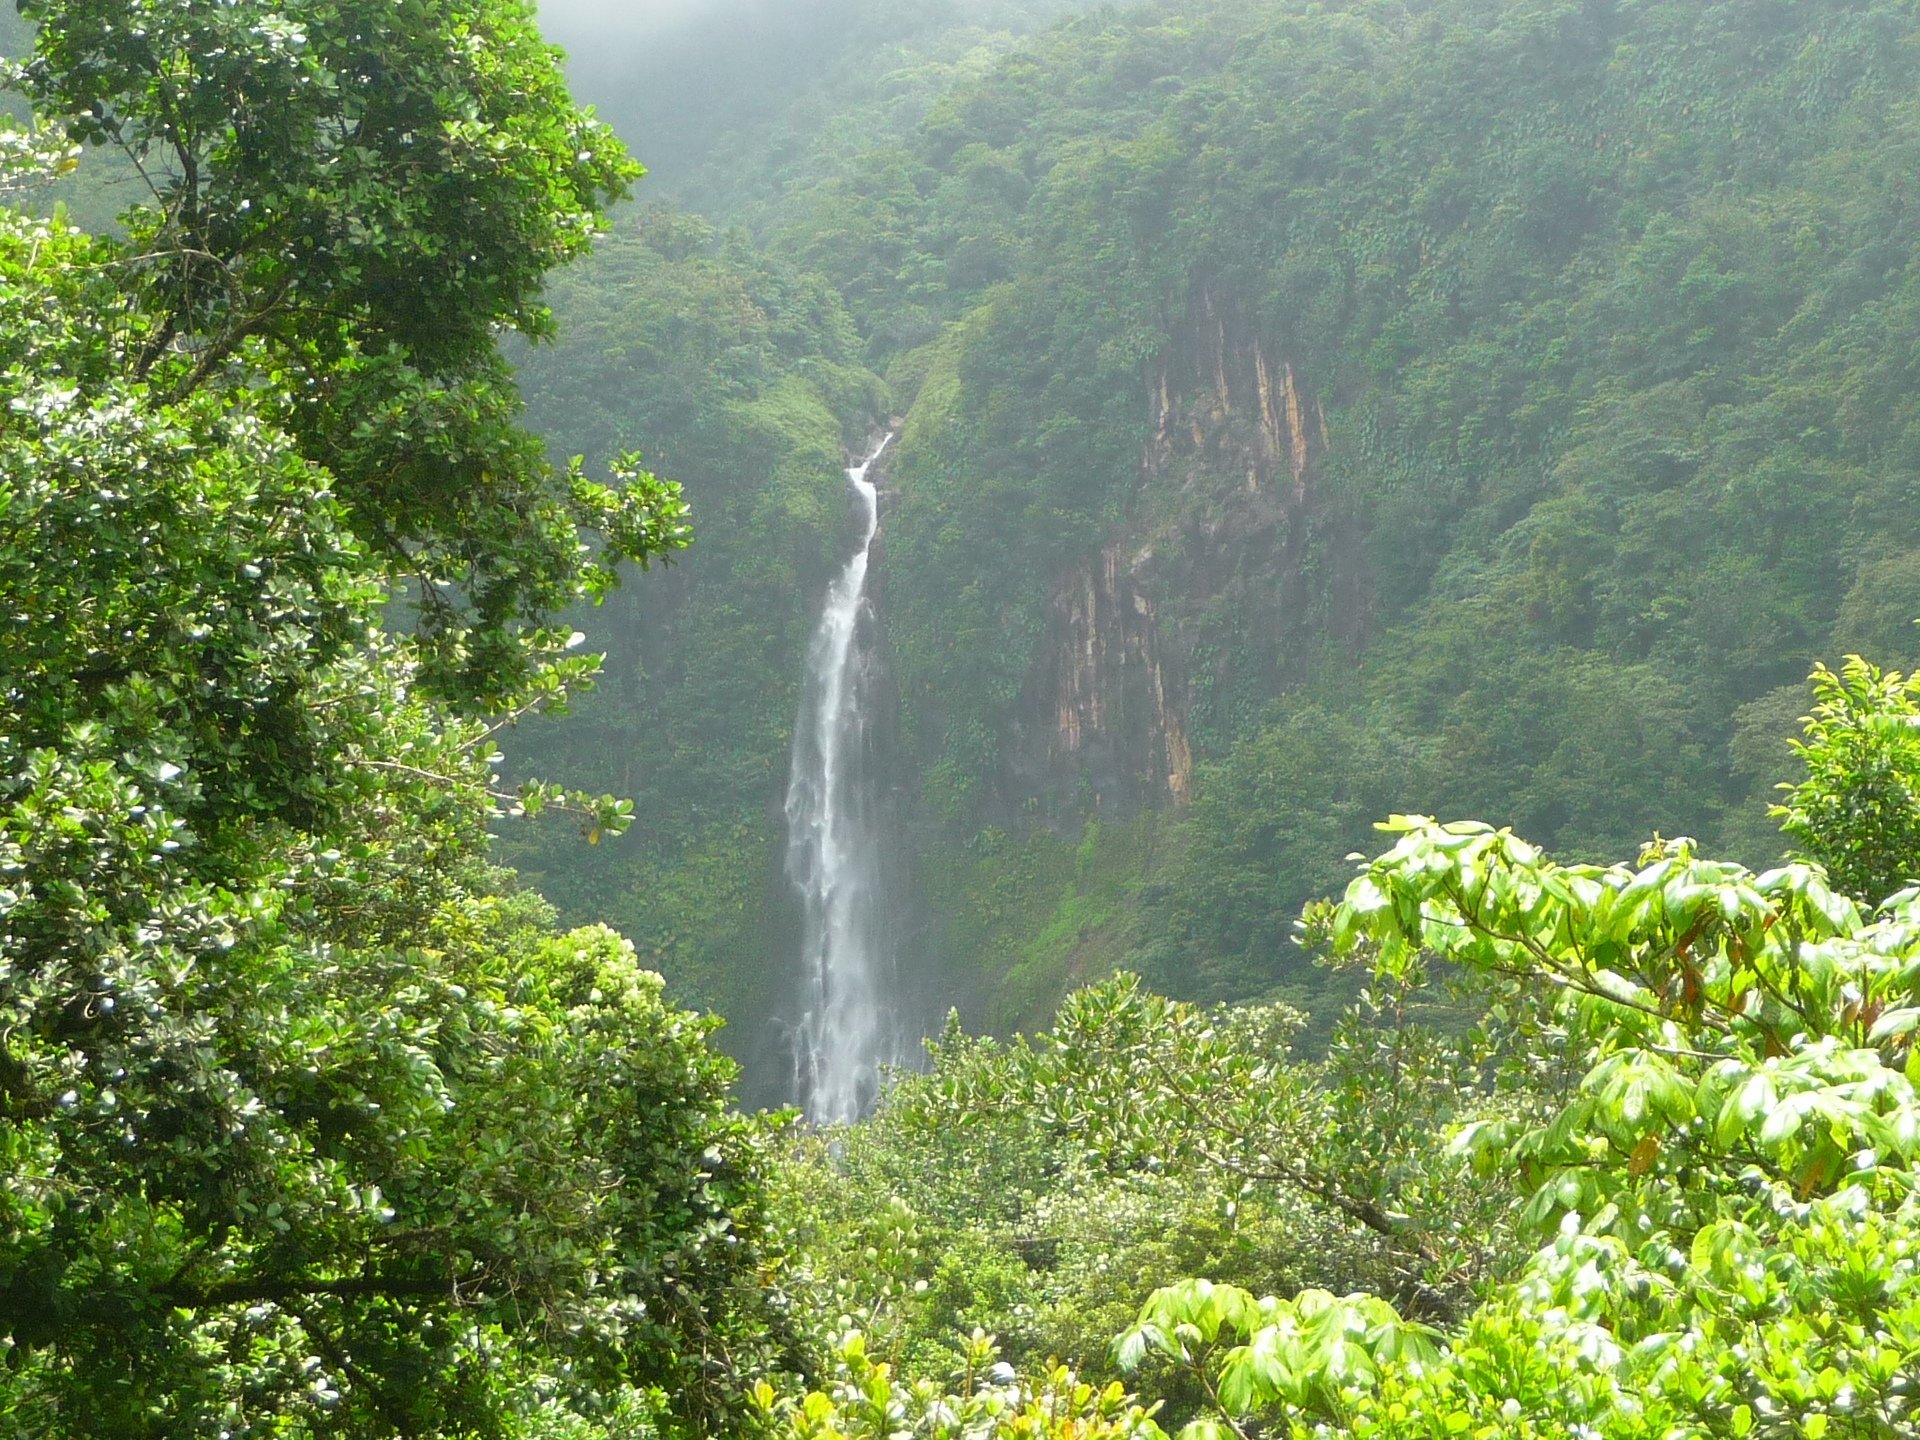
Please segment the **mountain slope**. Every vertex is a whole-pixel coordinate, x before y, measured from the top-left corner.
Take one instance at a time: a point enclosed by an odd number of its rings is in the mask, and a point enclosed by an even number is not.
[[[1916,583],[1908,360],[1914,331],[1911,5],[1645,6],[1460,3],[1418,7],[1273,5],[1155,13],[1042,42],[1016,122],[920,135],[922,154],[992,156],[1035,179],[1006,275],[945,344],[901,446],[890,615],[917,762],[935,806],[960,827],[1024,815],[1199,796],[1161,896],[1147,896],[1142,957],[1168,985],[1239,995],[1289,973],[1286,916],[1335,879],[1363,821],[1392,806],[1496,815],[1573,854],[1617,853],[1656,828],[1688,831],[1769,859],[1760,799],[1787,759],[1783,748],[1750,762],[1727,747],[1743,706],[1768,723],[1815,656],[1857,643],[1905,659]],[[1142,74],[1170,69],[1159,115],[1138,124]]]
[[[888,389],[839,406],[846,441],[888,409],[904,412],[877,572],[900,697],[901,762],[937,953],[1001,1024],[1033,1020],[1067,980],[1126,961],[1179,993],[1232,997],[1316,984],[1286,939],[1297,904],[1339,882],[1370,821],[1395,808],[1496,816],[1573,855],[1625,853],[1653,830],[1689,832],[1757,861],[1779,850],[1763,812],[1810,660],[1859,646],[1894,664],[1912,658],[1920,592],[1915,266],[1916,6],[1889,0],[1688,4],[1448,0],[1419,4],[1264,2],[1096,11],[1030,39],[858,146],[754,159],[785,183],[737,207],[771,255],[836,292],[856,333],[839,361],[885,373]],[[754,744],[739,743],[738,821],[770,847],[783,736],[772,706]],[[756,693],[787,695],[798,669],[792,618],[810,599],[781,595],[787,641],[736,659]],[[673,756],[743,733],[728,719],[700,734],[659,731],[606,695],[602,724]],[[705,589],[715,634],[764,633],[773,602]],[[783,544],[777,523],[715,520],[708,541],[754,554]],[[762,880],[674,869],[696,931],[706,896]],[[768,961],[721,947],[707,964],[759,974]],[[832,510],[839,482],[822,456],[812,503]]]

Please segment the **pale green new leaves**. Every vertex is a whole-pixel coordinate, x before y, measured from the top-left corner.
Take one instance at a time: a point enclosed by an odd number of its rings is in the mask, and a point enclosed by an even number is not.
[[[999,1362],[992,1338],[977,1330],[963,1347],[962,1366],[951,1387],[928,1381],[909,1382],[895,1375],[893,1366],[870,1356],[864,1335],[854,1331],[843,1337],[833,1358],[834,1374],[827,1383],[798,1397],[782,1396],[765,1380],[756,1385],[750,1398],[764,1432],[778,1440],[1009,1440],[1166,1440],[1151,1411],[1136,1404],[1119,1383],[1096,1387],[1065,1366],[1053,1365],[1030,1377],[1017,1376],[1011,1367]]]
[[[1202,1375],[1217,1365],[1217,1374],[1206,1382],[1221,1409],[1230,1416],[1246,1417],[1277,1408],[1284,1413],[1338,1414],[1377,1382],[1383,1363],[1429,1361],[1438,1355],[1435,1331],[1403,1320],[1388,1302],[1366,1295],[1339,1296],[1308,1288],[1289,1300],[1271,1296],[1258,1299],[1244,1289],[1189,1279],[1153,1293],[1138,1322],[1115,1345],[1121,1367],[1135,1370],[1149,1353],[1159,1353]],[[1183,1440],[1198,1440],[1212,1421],[1202,1420],[1182,1431]]]
[[[1700,860],[1686,841],[1653,846],[1638,867],[1560,867],[1503,830],[1402,818],[1391,823],[1400,840],[1355,882],[1329,927],[1336,948],[1370,947],[1381,968],[1403,969],[1428,952],[1508,977],[1545,982],[1559,994],[1561,1017],[1593,1062],[1579,1093],[1552,1124],[1515,1142],[1514,1157],[1547,1167],[1586,1164],[1596,1142],[1628,1155],[1633,1177],[1654,1168],[1662,1149],[1707,1140],[1811,1191],[1837,1181],[1858,1152],[1904,1163],[1920,1136],[1920,1109],[1908,1074],[1910,1017],[1920,976],[1920,938],[1912,895],[1897,897],[1871,922],[1809,867],[1794,865],[1755,875],[1731,864]],[[1593,1178],[1539,1208],[1536,1219],[1598,1196],[1603,1181]]]
[[[1586,1076],[1545,1124],[1528,1127],[1497,1119],[1463,1127],[1455,1142],[1490,1170],[1507,1170],[1534,1192],[1525,1218],[1553,1235],[1516,1285],[1495,1293],[1435,1365],[1387,1367],[1348,1420],[1353,1435],[1678,1436],[1909,1433],[1913,1396],[1906,1378],[1920,1359],[1920,1228],[1911,1176],[1920,1121],[1910,1040],[1920,983],[1920,932],[1912,893],[1896,896],[1871,918],[1803,864],[1759,874],[1697,857],[1690,842],[1654,843],[1633,867],[1560,866],[1505,831],[1399,816],[1392,849],[1365,866],[1338,909],[1316,919],[1339,952],[1368,954],[1387,973],[1413,973],[1430,954],[1554,996],[1559,1039],[1587,1062]]]

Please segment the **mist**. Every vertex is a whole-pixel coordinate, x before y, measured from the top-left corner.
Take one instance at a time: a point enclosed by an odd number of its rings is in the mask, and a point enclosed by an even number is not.
[[[694,22],[721,15],[761,27],[774,22],[784,28],[804,24],[843,4],[843,0],[539,0],[538,12],[543,29],[552,40],[583,58],[590,47],[669,37],[692,26]]]
[[[724,8],[735,0],[540,0],[538,11],[544,31],[558,43],[608,37],[625,38],[652,36],[675,29],[703,13]]]
[[[778,114],[853,37],[865,34],[858,17],[871,8],[870,0],[539,0],[538,16],[546,37],[566,52],[573,92],[615,128],[650,172],[647,195],[677,194],[727,131]]]

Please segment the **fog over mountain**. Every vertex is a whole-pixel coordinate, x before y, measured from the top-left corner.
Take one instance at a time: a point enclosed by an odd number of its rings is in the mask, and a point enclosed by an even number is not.
[[[780,111],[856,25],[858,0],[541,0],[538,13],[547,36],[568,53],[570,77],[578,95],[615,126],[653,173],[648,193],[659,193],[698,166],[715,139],[715,125],[723,129]]]
[[[541,0],[538,9],[543,26],[556,42],[573,47],[614,38],[655,35],[672,30],[705,12],[745,8],[738,0]],[[783,5],[784,10],[812,8],[808,5]]]
[[[764,38],[768,33],[791,34],[850,19],[860,0],[540,0],[537,7],[541,22],[549,36],[579,59],[601,56],[608,46],[623,46],[637,40],[678,42],[694,30],[703,47],[724,40],[723,50],[742,40]],[[935,6],[940,11],[986,7],[963,4]]]
[[[733,210],[745,193],[771,199],[795,150],[838,131],[844,141],[851,116],[885,91],[909,101],[903,111],[884,105],[852,123],[853,130],[906,134],[945,82],[926,78],[901,85],[889,78],[983,54],[1087,6],[1085,0],[921,0],[909,5],[877,0],[539,0],[543,31],[569,54],[569,75],[576,93],[614,127],[651,171],[644,193],[708,211]]]

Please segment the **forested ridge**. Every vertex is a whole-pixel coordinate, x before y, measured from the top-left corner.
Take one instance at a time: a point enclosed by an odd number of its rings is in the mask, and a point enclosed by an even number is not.
[[[1920,1425],[1920,709],[1914,377],[1918,7],[1889,1],[1425,0],[1421,3],[730,0],[624,23],[510,0],[23,0],[3,30],[15,127],[0,134],[0,1437],[935,1440],[1313,1437],[1902,1437]],[[846,471],[882,438],[859,743],[898,891],[886,898],[892,1021],[933,1036],[857,1123],[821,1125],[784,1110],[797,997],[788,768],[823,595],[859,544]]]
[[[1195,999],[1319,993],[1286,929],[1301,902],[1334,889],[1375,819],[1392,808],[1497,816],[1570,856],[1618,856],[1658,828],[1765,865],[1781,852],[1766,814],[1812,661],[1862,650],[1891,665],[1913,656],[1904,329],[1912,262],[1905,179],[1912,16],[1900,5],[1294,5],[1102,9],[1024,39],[937,39],[900,57],[901,18],[858,17],[894,49],[867,70],[837,54],[822,69],[853,92],[827,139],[683,164],[663,179],[713,204],[718,232],[702,247],[670,210],[642,211],[617,254],[755,297],[751,309],[628,325],[602,345],[608,287],[579,271],[579,339],[533,357],[529,393],[545,430],[598,437],[611,409],[632,417],[603,443],[637,444],[731,522],[711,529],[679,579],[688,600],[605,624],[606,644],[717,619],[727,635],[660,651],[669,680],[623,710],[608,691],[534,748],[674,817],[554,886],[659,937],[669,979],[757,1027],[781,938],[757,902],[777,865],[778,728],[790,723],[810,607],[842,542],[833,462],[800,460],[787,479],[711,447],[746,387],[790,406],[777,441],[797,457],[830,432],[797,398],[818,395],[849,450],[898,415],[879,571],[923,897],[921,965],[982,981],[972,1013],[1001,1025],[1039,1022],[1070,981],[1120,963]],[[808,551],[763,603],[747,603],[733,568]],[[799,329],[791,278],[768,292],[763,267],[822,283],[831,307]],[[805,71],[755,104],[808,117],[824,102]],[[718,723],[667,725],[651,707],[683,704]],[[601,723],[632,739],[618,759],[587,735]]]

